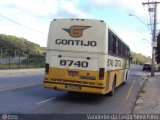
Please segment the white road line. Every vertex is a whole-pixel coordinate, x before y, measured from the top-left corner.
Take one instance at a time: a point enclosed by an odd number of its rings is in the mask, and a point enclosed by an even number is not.
[[[55,99],[57,97],[52,97],[54,98],[47,99],[43,101],[36,103],[37,104],[41,104]]]

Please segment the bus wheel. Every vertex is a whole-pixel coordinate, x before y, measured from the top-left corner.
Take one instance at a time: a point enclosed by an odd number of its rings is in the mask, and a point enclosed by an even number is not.
[[[116,82],[115,78],[112,85],[112,89],[109,93],[109,96],[113,96],[115,92]]]
[[[128,71],[125,78],[125,81],[122,82],[122,85],[126,84],[127,79],[128,75]]]

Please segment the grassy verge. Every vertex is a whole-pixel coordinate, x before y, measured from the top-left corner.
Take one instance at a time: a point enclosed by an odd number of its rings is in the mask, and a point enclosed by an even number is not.
[[[9,64],[11,65],[7,64],[0,64],[0,68],[1,70],[8,69],[21,69],[34,68],[42,68],[45,66],[42,64],[27,64],[29,65],[25,64]]]

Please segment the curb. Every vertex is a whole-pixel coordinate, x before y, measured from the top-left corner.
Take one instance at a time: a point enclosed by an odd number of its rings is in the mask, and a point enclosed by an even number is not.
[[[145,80],[142,82],[142,85],[139,91],[138,92],[137,97],[136,95],[136,100],[131,111],[131,114],[133,114],[133,112],[136,106],[137,106],[138,100],[140,96],[141,91],[142,93],[142,89],[143,89],[146,82],[150,76],[146,75],[143,79]]]

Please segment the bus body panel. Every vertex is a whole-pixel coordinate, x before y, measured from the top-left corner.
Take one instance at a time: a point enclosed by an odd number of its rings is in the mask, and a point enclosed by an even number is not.
[[[74,69],[87,70],[97,71],[99,66],[98,67],[99,61],[99,56],[98,54],[94,54],[80,53],[63,52],[56,51],[52,51],[52,53],[50,57],[50,62],[51,60],[50,65],[51,67],[62,68]]]
[[[46,75],[45,73],[44,87],[49,88],[60,90],[80,92],[94,93],[101,94],[105,94],[111,91],[112,89],[113,80],[116,78],[116,88],[123,82],[125,82],[128,74],[129,64],[129,60],[123,57],[116,56],[108,53],[108,32],[109,28],[103,21],[93,20],[83,20],[79,19],[74,20],[66,19],[61,19],[59,20],[54,20],[51,22],[48,39],[46,57],[46,63],[48,66]]]
[[[49,88],[53,88],[57,90],[61,90],[70,91],[78,92],[91,93],[102,94],[106,94],[106,91],[104,87],[103,88],[99,87],[87,86],[79,85],[79,86],[71,84],[67,84],[67,86],[64,82],[63,85],[61,82],[61,84],[50,82],[45,82],[44,85],[44,87]]]

